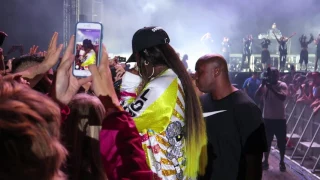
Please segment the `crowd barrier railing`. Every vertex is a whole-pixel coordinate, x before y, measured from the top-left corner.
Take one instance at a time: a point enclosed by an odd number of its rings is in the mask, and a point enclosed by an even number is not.
[[[294,99],[288,99],[285,105],[286,109],[287,125],[287,141],[286,145],[287,149],[287,154],[290,158],[311,171],[313,173],[320,172],[319,162],[320,156],[320,138],[319,134],[320,126],[320,112],[314,113],[312,107],[311,109],[310,104],[300,103],[302,102],[297,103]],[[308,163],[305,162],[308,161]]]

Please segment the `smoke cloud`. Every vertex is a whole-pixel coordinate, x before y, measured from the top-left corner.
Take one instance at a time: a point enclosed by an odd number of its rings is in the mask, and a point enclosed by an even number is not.
[[[128,56],[131,52],[131,42],[133,34],[140,28],[147,26],[162,26],[168,33],[171,40],[171,44],[181,55],[188,54],[191,61],[196,61],[203,53],[203,47],[200,41],[201,37],[206,33],[211,33],[214,43],[214,48],[216,52],[220,52],[220,45],[224,36],[229,37],[232,44],[232,53],[241,53],[242,47],[242,39],[246,34],[251,34],[256,38],[254,46],[254,53],[260,53],[260,41],[256,39],[260,33],[266,33],[273,23],[277,23],[277,27],[281,30],[282,34],[289,36],[292,32],[297,32],[297,36],[292,39],[292,53],[298,54],[300,49],[298,41],[298,35],[313,33],[315,36],[320,33],[320,0],[314,0],[223,0],[199,0],[197,1],[191,0],[103,0],[104,4],[101,20],[104,26],[104,43],[107,45],[109,52],[115,55],[124,55]],[[62,42],[63,14],[63,0],[57,0],[53,1],[49,0],[12,0],[2,2],[0,9],[0,17],[3,17],[0,22],[0,30],[7,32],[9,36],[4,45],[5,50],[14,44],[23,44],[26,50],[34,44],[40,46],[43,51],[46,48],[51,36],[54,31],[58,31],[60,36],[60,42]],[[314,52],[314,45],[310,45],[310,53]]]
[[[106,1],[103,14],[103,22],[105,26],[105,37],[104,41],[107,45],[110,52],[129,55],[131,52],[131,43],[132,37],[136,30],[145,26],[161,26],[167,31],[171,39],[171,45],[182,55],[187,53],[193,62],[203,54],[203,48],[200,41],[201,37],[207,32],[211,33],[214,41],[216,52],[220,52],[220,45],[223,37],[229,37],[232,44],[232,53],[240,53],[242,49],[242,39],[246,34],[251,34],[257,39],[260,33],[265,33],[270,29],[272,24],[276,23],[283,35],[288,36],[297,31],[297,36],[293,38],[292,45],[294,53],[298,53],[299,49],[298,37],[303,33],[308,34],[312,33],[315,35],[320,32],[320,20],[319,1],[313,0],[267,0],[244,0],[240,1],[236,0],[227,0],[223,1],[213,0],[201,0],[197,1],[185,0],[163,0],[159,1],[141,0],[130,1],[124,0],[118,0],[116,1]],[[256,40],[255,44],[258,54],[260,50],[260,41]]]

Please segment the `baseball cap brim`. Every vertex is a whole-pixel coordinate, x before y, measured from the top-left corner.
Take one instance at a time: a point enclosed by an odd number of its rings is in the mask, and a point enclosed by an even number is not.
[[[125,62],[127,63],[136,62],[136,59],[134,53],[132,54],[131,55],[127,61]]]

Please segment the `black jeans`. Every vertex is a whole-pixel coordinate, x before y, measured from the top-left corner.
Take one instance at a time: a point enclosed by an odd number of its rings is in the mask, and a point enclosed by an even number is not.
[[[280,153],[284,155],[285,151],[286,141],[286,120],[284,119],[264,119],[265,126],[266,132],[267,141],[268,147],[268,153],[270,150],[271,145],[274,135],[275,135],[277,139],[277,145],[279,149]]]
[[[247,58],[248,60],[248,68],[250,68],[250,64],[251,54],[243,54],[242,57],[242,61],[241,68],[245,68],[244,65],[245,60],[246,61]]]
[[[287,56],[288,55],[280,52],[280,69],[283,69],[284,71],[285,68]]]
[[[302,66],[303,61],[304,62],[306,66],[308,63],[308,50],[304,49],[302,50],[301,50],[300,54],[300,58],[299,62]]]
[[[318,62],[318,61],[320,58],[320,51],[317,51],[316,53],[315,66],[315,72],[317,70]]]

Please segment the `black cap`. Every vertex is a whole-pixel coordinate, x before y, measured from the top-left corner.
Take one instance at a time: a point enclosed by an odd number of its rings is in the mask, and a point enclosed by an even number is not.
[[[86,39],[84,40],[83,41],[83,47],[88,48],[89,48],[93,49],[94,47],[91,40],[87,39]]]
[[[167,33],[160,27],[153,26],[151,27],[145,27],[141,29],[138,30],[134,35],[132,41],[132,49],[133,53],[130,57],[127,62],[136,62],[135,58],[134,57],[134,53],[138,52],[151,47],[162,44],[166,44],[170,42],[170,39]]]

